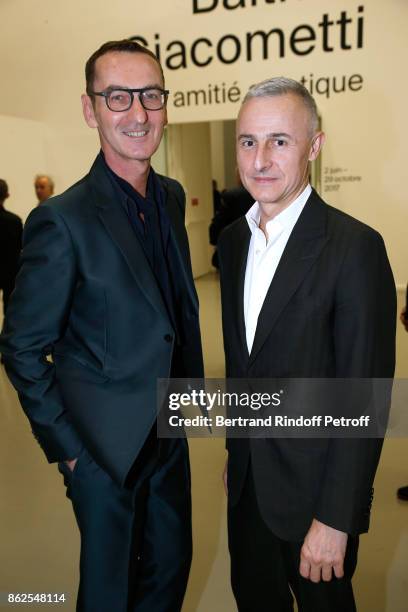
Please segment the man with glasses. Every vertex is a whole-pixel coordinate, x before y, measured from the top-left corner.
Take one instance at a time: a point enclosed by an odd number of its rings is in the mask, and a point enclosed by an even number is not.
[[[133,41],[106,42],[86,63],[86,93],[82,97],[84,117],[89,127],[97,129],[102,148],[88,175],[63,194],[35,209],[27,222],[21,269],[0,345],[10,377],[17,390],[36,437],[50,462],[59,462],[81,533],[80,582],[77,609],[83,612],[176,612],[181,609],[191,562],[191,511],[188,451],[186,440],[156,439],[156,389],[158,377],[202,377],[202,359],[198,320],[198,303],[193,281],[184,218],[185,196],[178,182],[155,174],[149,160],[159,146],[166,121],[167,92],[160,63],[150,51]]]

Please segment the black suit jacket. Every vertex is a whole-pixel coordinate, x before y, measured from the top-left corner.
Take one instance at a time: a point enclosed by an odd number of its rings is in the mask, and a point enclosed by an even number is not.
[[[88,175],[61,195],[51,199],[33,211],[26,223],[21,264],[0,345],[9,375],[18,393],[35,435],[50,461],[60,461],[77,457],[84,445],[98,463],[119,483],[123,483],[156,418],[156,379],[169,377],[174,347],[175,333],[159,288],[144,251],[132,227],[102,160],[98,157]],[[184,225],[185,196],[181,186],[172,179],[160,177],[167,199],[167,208],[179,263],[177,272],[181,298],[180,310],[184,342],[180,351],[186,377],[201,377],[203,373],[197,299],[192,276],[187,235]],[[52,363],[45,355],[52,353]]]
[[[6,210],[0,204],[0,288],[4,283],[8,283],[14,279],[17,272],[19,256],[21,251],[22,235],[23,228],[21,219],[17,215]]]
[[[243,304],[246,262],[251,233],[245,218],[239,220],[224,231],[219,243],[224,339],[227,376],[234,378],[353,378],[392,377],[394,372],[396,307],[395,286],[382,238],[376,231],[347,215],[327,205],[313,191],[295,225],[270,286],[259,316],[253,347],[249,356],[246,343]],[[230,439],[227,444],[229,451],[229,488],[231,505],[238,501],[250,457],[261,513],[272,531],[286,540],[303,539],[314,517],[326,524],[353,535],[368,530],[372,485],[383,441],[376,439],[274,439],[254,440]]]

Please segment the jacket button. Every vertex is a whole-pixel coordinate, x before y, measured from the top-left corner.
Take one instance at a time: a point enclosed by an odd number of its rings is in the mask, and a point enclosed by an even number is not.
[[[165,341],[171,343],[173,339],[172,335],[168,334],[167,333],[164,337],[164,339]]]

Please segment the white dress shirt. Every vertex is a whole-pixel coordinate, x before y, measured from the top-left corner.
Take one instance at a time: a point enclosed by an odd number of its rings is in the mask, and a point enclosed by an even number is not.
[[[248,352],[251,353],[257,325],[258,317],[268,290],[291,233],[312,191],[309,183],[296,200],[280,213],[266,224],[267,240],[265,235],[259,227],[260,217],[260,210],[259,203],[255,202],[245,216],[252,234],[249,247],[246,267],[244,293],[244,314]]]

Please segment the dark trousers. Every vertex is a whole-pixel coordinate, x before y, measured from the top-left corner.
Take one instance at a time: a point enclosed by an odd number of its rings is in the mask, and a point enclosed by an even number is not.
[[[94,462],[87,452],[80,455],[73,472],[63,463],[58,465],[67,486],[67,495],[71,499],[81,535],[80,580],[77,607],[77,612],[180,612],[187,584],[192,554],[190,478],[187,441],[183,440],[156,440],[156,431],[149,437],[130,474],[126,487],[121,488]]]
[[[293,602],[292,591],[296,598],[299,612],[356,612],[351,580],[357,563],[358,538],[349,538],[345,561],[345,576],[341,579],[334,578],[329,582],[314,583],[303,578],[299,573],[300,553],[303,542],[286,542],[275,536],[266,525],[259,512],[251,469],[249,467],[243,492],[237,505],[228,508],[228,524],[229,546],[231,558],[231,582],[239,612],[293,612]]]

